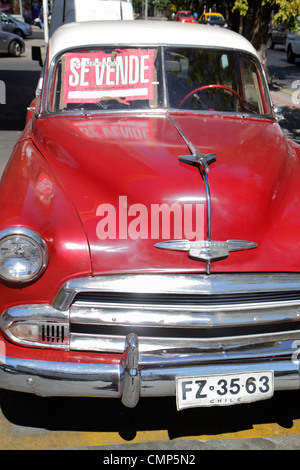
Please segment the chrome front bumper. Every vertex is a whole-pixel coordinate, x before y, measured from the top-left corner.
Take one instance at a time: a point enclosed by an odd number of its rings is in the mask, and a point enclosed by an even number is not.
[[[205,363],[202,356],[193,355],[173,357],[139,357],[138,338],[133,334],[129,334],[126,339],[124,352],[119,364],[97,364],[52,362],[5,357],[0,355],[0,387],[5,389],[30,393],[46,397],[54,396],[101,397],[108,397],[121,398],[124,405],[131,408],[137,405],[140,397],[152,397],[175,396],[175,378],[180,377],[232,373],[270,370],[274,371],[274,391],[299,389],[299,361],[292,361],[292,357],[287,358],[284,356],[273,361],[269,359],[257,359],[240,361],[216,361],[212,363]]]
[[[91,396],[120,398],[127,407],[135,407],[140,397],[176,396],[175,378],[180,377],[270,370],[274,372],[274,390],[299,389],[300,303],[300,274],[265,274],[199,275],[195,274],[102,276],[91,278],[73,279],[62,287],[52,304],[20,305],[8,309],[0,316],[0,327],[6,339],[24,349],[20,357],[10,357],[0,345],[0,388],[37,394],[43,396]],[[58,362],[24,359],[27,347],[39,357],[38,351],[60,351],[62,357],[69,352],[76,354],[84,360],[86,353],[95,355],[95,363]],[[97,358],[120,358],[119,363],[97,363]]]

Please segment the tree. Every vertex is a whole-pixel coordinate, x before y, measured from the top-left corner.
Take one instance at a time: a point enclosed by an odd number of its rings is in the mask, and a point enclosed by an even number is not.
[[[18,0],[12,0],[12,10],[14,14],[18,14],[23,13],[20,10],[20,1]]]
[[[273,0],[272,4],[276,5],[278,7],[278,11],[276,15],[275,14],[275,19],[276,23],[284,23],[292,30],[296,31],[299,25],[298,18],[300,14],[300,0],[288,0],[290,1],[282,0]]]
[[[246,16],[247,13],[251,13],[250,16],[248,38],[259,53],[264,61],[266,62],[266,56],[267,48],[266,46],[269,21],[272,8],[276,10],[274,18],[274,23],[285,23],[289,29],[294,30],[298,27],[298,22],[297,18],[300,14],[300,0],[235,0],[233,8],[233,11],[238,11],[242,16]]]

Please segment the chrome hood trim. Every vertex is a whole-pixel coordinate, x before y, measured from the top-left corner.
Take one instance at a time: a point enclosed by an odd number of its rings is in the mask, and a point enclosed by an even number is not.
[[[215,241],[211,241],[211,214],[212,210],[211,205],[211,196],[208,175],[210,170],[208,166],[216,161],[217,157],[216,153],[202,154],[186,136],[180,127],[172,117],[168,116],[171,121],[186,144],[190,152],[190,155],[182,155],[178,158],[180,162],[198,167],[205,186],[206,202],[206,213],[207,226],[206,231],[207,241],[171,240],[155,244],[155,248],[160,248],[168,250],[187,251],[190,258],[206,262],[206,273],[210,275],[211,265],[211,261],[219,260],[227,257],[231,251],[236,251],[252,249],[258,247],[257,243],[239,240]]]

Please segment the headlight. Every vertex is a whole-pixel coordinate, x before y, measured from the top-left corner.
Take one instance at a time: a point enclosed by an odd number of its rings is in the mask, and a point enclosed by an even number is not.
[[[39,234],[30,229],[23,227],[11,227],[0,232],[0,278],[12,282],[27,282],[31,281],[40,275],[46,269],[48,258],[48,253],[46,244]]]

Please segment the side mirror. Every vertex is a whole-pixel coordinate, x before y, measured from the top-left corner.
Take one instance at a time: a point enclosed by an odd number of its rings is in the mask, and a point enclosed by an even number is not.
[[[27,107],[27,110],[25,124],[29,123],[28,122],[32,117],[34,113],[36,105],[36,97],[31,103],[29,107]]]
[[[275,107],[274,109],[274,113],[275,119],[276,119],[278,123],[279,122],[283,121],[285,119],[283,114],[282,113],[282,108],[278,107]]]

